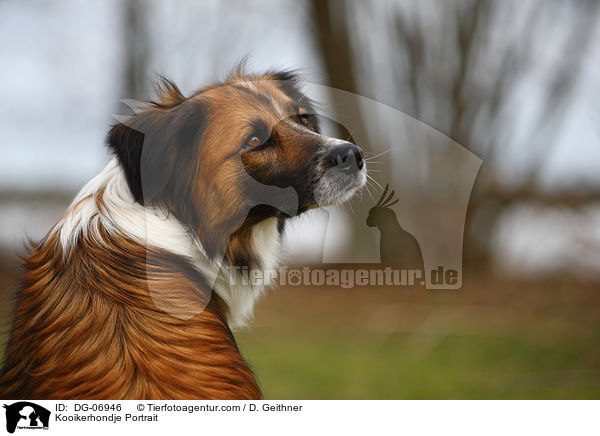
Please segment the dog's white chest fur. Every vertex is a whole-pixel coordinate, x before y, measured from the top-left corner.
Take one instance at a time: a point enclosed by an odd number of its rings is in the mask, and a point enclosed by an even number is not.
[[[67,212],[49,233],[59,233],[62,248],[66,251],[73,246],[81,235],[93,238],[99,242],[103,242],[98,228],[99,224],[110,233],[130,238],[145,246],[159,248],[184,257],[206,277],[209,283],[214,283],[213,290],[224,300],[228,307],[227,319],[231,328],[243,326],[251,319],[254,305],[259,296],[263,293],[265,286],[239,285],[244,281],[239,277],[231,277],[232,274],[239,274],[235,269],[225,267],[208,259],[200,243],[190,230],[172,215],[157,207],[145,207],[134,201],[123,172],[115,158],[104,168],[104,170],[89,182],[78,194]],[[268,218],[253,227],[251,242],[262,268],[267,271],[277,269],[281,241],[276,218]],[[101,208],[96,201],[96,195],[103,191]]]

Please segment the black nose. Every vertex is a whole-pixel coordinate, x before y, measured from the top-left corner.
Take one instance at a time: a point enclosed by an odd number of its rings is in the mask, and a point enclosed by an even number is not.
[[[347,142],[337,146],[330,152],[329,156],[331,164],[341,170],[350,170],[356,162],[356,166],[359,170],[363,168],[364,164],[364,154],[361,148],[351,143]]]

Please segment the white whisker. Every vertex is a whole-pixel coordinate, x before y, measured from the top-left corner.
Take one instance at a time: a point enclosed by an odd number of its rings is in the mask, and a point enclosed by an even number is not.
[[[372,195],[369,189],[368,188],[368,184],[365,184],[364,186],[367,192],[375,204],[375,202],[374,197]]]
[[[375,183],[380,189],[384,189],[374,178],[367,174],[367,177]]]
[[[348,206],[349,206],[353,216],[355,215],[354,211],[351,204],[351,201],[347,201]]]
[[[360,126],[355,126],[355,128],[351,131],[350,131],[348,136],[346,140],[347,141],[351,138],[353,134],[357,129]]]
[[[374,158],[378,157],[391,151],[392,151],[392,149],[388,149],[390,150],[387,150],[383,152],[369,158],[365,159],[365,161],[368,161]]]

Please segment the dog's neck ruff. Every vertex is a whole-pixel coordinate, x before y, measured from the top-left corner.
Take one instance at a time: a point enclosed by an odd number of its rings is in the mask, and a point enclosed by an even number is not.
[[[208,283],[214,283],[213,289],[228,306],[227,320],[230,328],[245,326],[251,318],[255,302],[264,290],[264,286],[243,286],[238,270],[209,259],[199,240],[190,229],[166,210],[155,206],[143,206],[135,201],[128,186],[124,173],[115,158],[95,177],[82,188],[65,214],[50,231],[49,235],[58,234],[63,252],[72,250],[81,238],[90,238],[102,244],[101,227],[112,235],[129,238],[147,247],[158,248],[183,257],[205,277]],[[259,262],[258,267],[264,270],[273,270],[277,268],[281,238],[277,226],[277,218],[271,218],[253,226],[251,242]]]

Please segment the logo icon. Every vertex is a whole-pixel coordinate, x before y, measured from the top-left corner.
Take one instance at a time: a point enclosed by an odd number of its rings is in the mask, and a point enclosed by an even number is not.
[[[2,405],[6,410],[6,428],[9,433],[14,433],[16,429],[48,429],[50,416],[51,412],[45,408],[34,403],[22,401],[7,405]]]
[[[386,185],[380,199],[369,211],[366,223],[368,227],[375,227],[381,232],[380,243],[380,257],[382,264],[398,266],[403,269],[415,269],[423,271],[423,258],[419,244],[416,238],[402,227],[399,223],[398,218],[391,206],[399,202],[399,198],[394,199],[395,192],[393,189],[387,197],[389,185]]]

